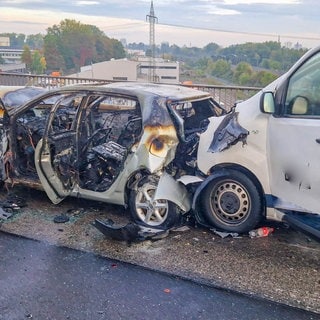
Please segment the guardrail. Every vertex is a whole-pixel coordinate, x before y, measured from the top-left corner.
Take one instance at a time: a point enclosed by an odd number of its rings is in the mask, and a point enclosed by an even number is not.
[[[51,89],[67,85],[82,84],[107,84],[115,81],[111,81],[102,79],[91,79],[75,77],[56,77],[40,75],[19,74],[13,73],[0,72],[0,85],[19,86],[42,86]],[[260,90],[262,88],[254,87],[233,86],[215,85],[189,84],[187,86],[211,93],[215,100],[229,110],[237,100],[246,100]]]
[[[256,93],[262,89],[258,87],[240,86],[234,86],[214,85],[210,85],[194,84],[187,86],[192,86],[193,88],[211,93],[214,98],[218,103],[222,105],[228,110],[234,106],[235,102],[248,99]]]

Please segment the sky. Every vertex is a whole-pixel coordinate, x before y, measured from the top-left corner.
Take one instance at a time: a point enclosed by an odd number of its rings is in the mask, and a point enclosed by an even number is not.
[[[314,0],[186,0],[153,0],[154,12],[157,18],[155,26],[155,41],[157,45],[167,41],[170,45],[203,47],[209,43],[216,43],[223,47],[231,45],[249,42],[280,41],[284,45],[290,43],[294,44],[299,43],[306,48],[310,48],[320,45],[320,0]],[[147,18],[150,12],[151,0],[8,0],[0,0],[0,33],[46,34],[47,28],[60,23],[63,19],[73,19],[82,23],[94,25],[104,32],[108,37],[120,40],[125,38],[128,43],[149,43],[149,23]]]

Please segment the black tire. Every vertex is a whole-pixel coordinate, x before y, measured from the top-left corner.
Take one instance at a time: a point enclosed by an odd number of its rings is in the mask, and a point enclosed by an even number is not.
[[[137,188],[130,191],[129,200],[129,208],[133,219],[136,223],[141,224],[148,227],[168,229],[178,223],[180,216],[179,210],[177,206],[170,201],[166,200],[158,200],[154,201],[153,199],[157,185],[157,179],[151,176],[143,179],[139,182]]]
[[[225,169],[215,174],[217,176],[206,186],[201,195],[200,201],[204,216],[208,223],[219,229],[231,232],[244,233],[249,231],[255,228],[263,217],[264,207],[261,194],[256,186],[251,179],[241,172],[233,169]]]

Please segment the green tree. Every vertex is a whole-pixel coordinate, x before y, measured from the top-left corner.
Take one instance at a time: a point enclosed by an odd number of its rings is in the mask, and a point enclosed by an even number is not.
[[[36,34],[34,35],[28,35],[26,39],[26,44],[32,49],[36,49],[41,50],[43,48],[44,42],[44,36],[41,34]]]
[[[59,70],[78,71],[80,67],[93,63],[109,60],[112,58],[122,58],[126,56],[121,42],[107,37],[103,32],[96,27],[91,25],[82,24],[78,21],[66,19],[66,20],[61,21],[59,25],[55,25],[47,30],[47,34],[44,38],[44,51],[48,69],[53,70]]]
[[[278,76],[268,71],[260,71],[256,73],[255,74],[251,80],[252,84],[253,85],[259,87],[264,87],[276,79]]]
[[[281,70],[281,66],[282,67],[280,62],[272,59],[263,59],[262,63],[261,64],[262,67],[268,69],[272,70],[279,71]]]
[[[207,44],[207,45],[203,47],[203,51],[208,55],[211,56],[215,56],[219,53],[220,49],[220,46],[218,44],[214,43],[211,43]]]
[[[45,69],[46,71],[46,66],[47,64],[44,56],[41,56],[40,61],[40,62],[42,69],[42,73]]]
[[[112,53],[112,57],[123,58],[125,57],[126,53],[123,46],[121,42],[115,39],[111,39]]]
[[[42,57],[39,51],[35,50],[32,55],[32,60],[31,69],[34,74],[42,74],[44,70],[43,66]]]
[[[24,45],[23,50],[21,57],[21,61],[26,64],[26,68],[29,70],[31,69],[32,65],[32,54],[30,49],[28,45]]]
[[[236,67],[234,71],[233,78],[234,82],[240,85],[244,85],[248,84],[248,83],[251,78],[253,74],[253,70],[252,66],[248,63],[244,62],[240,62]]]
[[[213,64],[210,71],[211,75],[218,77],[223,77],[227,78],[230,76],[231,72],[231,66],[229,62],[223,59],[220,59],[213,63]]]
[[[210,62],[210,59],[207,57],[202,58],[198,59],[195,65],[200,69],[204,71],[205,70],[207,69]]]
[[[44,53],[47,65],[47,69],[50,71],[54,71],[54,70],[58,71],[66,69],[65,64],[65,60],[61,52],[63,49],[60,38],[59,32],[57,28],[53,27],[51,31],[51,33],[46,35],[44,41]]]

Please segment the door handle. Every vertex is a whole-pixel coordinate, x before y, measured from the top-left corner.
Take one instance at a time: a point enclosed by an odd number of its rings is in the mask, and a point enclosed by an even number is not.
[[[316,139],[315,140],[319,145],[320,143],[320,138],[318,138]]]

